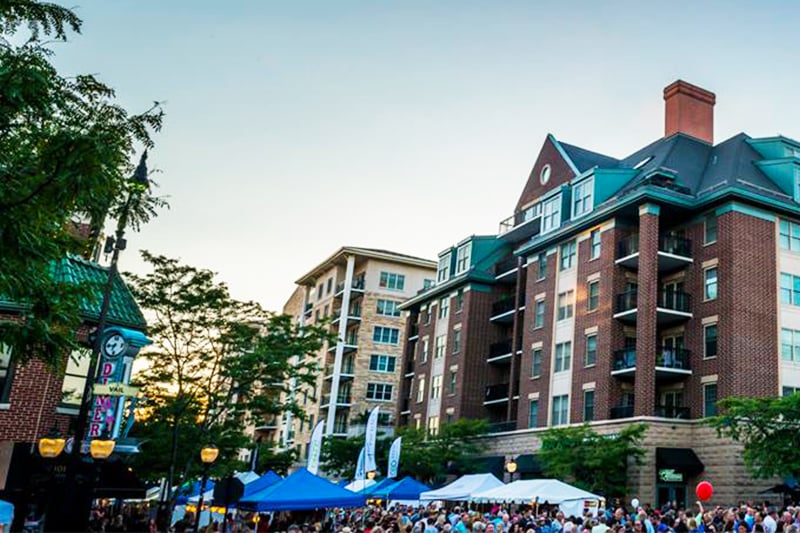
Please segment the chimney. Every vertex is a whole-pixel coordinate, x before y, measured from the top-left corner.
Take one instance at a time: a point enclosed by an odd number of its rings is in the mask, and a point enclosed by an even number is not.
[[[714,93],[677,79],[663,90],[665,105],[665,138],[679,132],[699,139],[713,145],[713,108],[715,104],[716,97]]]

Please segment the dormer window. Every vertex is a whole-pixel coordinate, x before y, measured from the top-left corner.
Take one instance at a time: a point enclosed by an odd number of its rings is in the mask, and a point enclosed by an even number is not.
[[[456,264],[456,268],[455,275],[459,275],[469,269],[470,265],[471,246],[471,242],[465,244],[460,246],[457,251]]]
[[[592,211],[593,207],[593,200],[594,178],[591,177],[573,186],[573,197],[572,218],[576,218]]]
[[[447,254],[443,255],[439,258],[437,273],[437,283],[441,283],[449,279],[450,271],[451,258],[451,254],[448,252]]]
[[[542,218],[541,233],[543,234],[553,230],[559,227],[561,223],[560,211],[561,207],[561,194],[559,194],[543,203],[542,212]]]

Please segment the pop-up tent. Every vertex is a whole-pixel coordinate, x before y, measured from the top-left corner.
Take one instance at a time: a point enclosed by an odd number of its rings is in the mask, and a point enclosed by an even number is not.
[[[431,488],[419,482],[408,476],[390,485],[370,492],[372,498],[390,500],[418,501],[422,492],[428,491]]]
[[[244,498],[250,495],[274,485],[283,480],[280,476],[271,470],[256,479],[244,485]]]
[[[198,480],[192,483],[188,482],[177,489],[178,495],[176,499],[176,505],[184,505],[188,502],[190,498],[199,496],[201,488],[201,481]],[[205,489],[210,498],[213,494],[213,488],[215,484],[212,480],[208,480]],[[195,502],[197,501],[196,497]]]
[[[0,525],[5,526],[4,531],[10,531],[10,528],[13,521],[14,513],[14,507],[11,503],[4,501],[0,500]]]
[[[466,475],[441,488],[421,493],[419,497],[420,501],[467,501],[471,500],[474,494],[503,486],[503,483],[492,474],[473,474]]]
[[[304,468],[295,472],[280,482],[267,488],[247,496],[239,501],[239,508],[253,511],[308,510],[335,507],[357,507],[365,504],[365,496],[351,492],[309,472]]]
[[[378,482],[373,484],[367,487],[360,491],[360,493],[366,496],[370,497],[377,491],[379,491],[396,483],[397,483],[397,480],[393,478],[386,478]]]
[[[251,483],[259,479],[259,477],[255,472],[249,471],[251,472],[243,472],[237,473],[234,477],[240,481],[242,485],[247,486],[247,484]],[[205,504],[211,504],[214,499],[214,492],[215,484],[209,480],[206,485],[206,492],[204,495],[204,500]],[[188,499],[188,503],[199,504],[199,482],[196,494],[191,495]]]
[[[547,502],[558,506],[567,516],[582,516],[586,501],[593,503],[592,508],[597,509],[602,497],[554,479],[540,479],[538,480],[521,480],[473,495],[472,500],[476,502],[495,503],[531,503],[535,501],[542,503]]]
[[[374,479],[363,479],[361,480],[354,480],[353,482],[345,484],[344,488],[350,491],[358,493],[362,492],[377,484]]]

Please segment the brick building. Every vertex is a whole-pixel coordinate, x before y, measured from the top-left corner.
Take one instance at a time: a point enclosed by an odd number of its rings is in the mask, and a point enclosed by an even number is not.
[[[659,504],[668,498],[686,501],[688,489],[702,476],[715,482],[718,495],[732,502],[766,487],[747,478],[735,446],[718,440],[701,419],[716,413],[716,400],[730,396],[773,396],[792,393],[800,386],[800,155],[800,143],[784,137],[752,138],[742,133],[715,145],[713,141],[714,94],[679,80],[665,88],[665,136],[621,159],[562,143],[551,135],[546,138],[511,217],[501,223],[498,235],[471,237],[440,254],[436,285],[402,304],[408,315],[403,384],[398,404],[398,423],[437,430],[440,424],[462,417],[481,417],[493,423],[489,448],[507,455],[534,454],[541,428],[586,422],[611,433],[623,423],[644,419],[650,424],[645,467],[631,472],[639,499]]]
[[[294,316],[299,324],[315,324],[327,319],[338,341],[326,346],[316,355],[320,370],[316,385],[310,388],[298,387],[293,391],[308,416],[300,420],[287,413],[281,420],[272,420],[256,429],[259,434],[285,448],[295,447],[301,460],[305,459],[310,436],[317,421],[326,421],[325,435],[345,436],[363,434],[368,411],[377,406],[382,408],[382,425],[387,429],[391,428],[401,375],[404,320],[399,309],[400,304],[423,288],[433,284],[436,264],[432,261],[384,250],[350,247],[343,247],[296,281],[297,287],[284,307],[284,313]]]

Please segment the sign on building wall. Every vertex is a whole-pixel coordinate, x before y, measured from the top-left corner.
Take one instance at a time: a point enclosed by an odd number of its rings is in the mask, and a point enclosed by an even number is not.
[[[684,481],[684,476],[682,472],[677,472],[673,469],[658,469],[658,480],[663,482],[672,483],[680,483]]]

